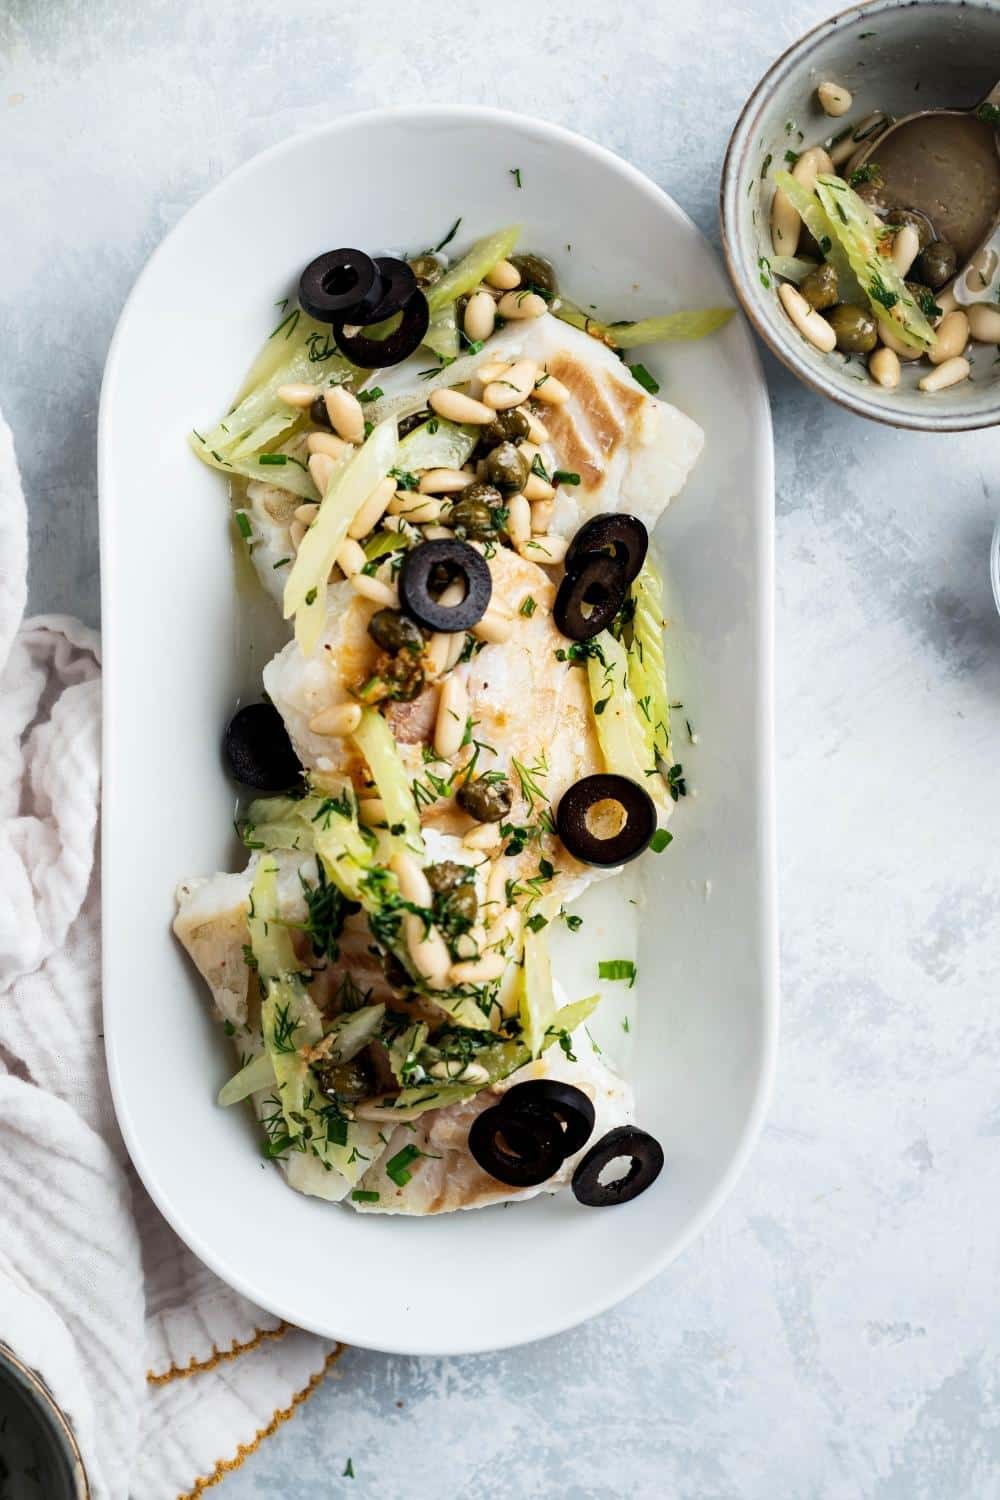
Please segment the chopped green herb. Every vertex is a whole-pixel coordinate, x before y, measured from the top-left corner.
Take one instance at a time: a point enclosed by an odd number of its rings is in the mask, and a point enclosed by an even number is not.
[[[259,464],[266,466],[283,466],[287,463],[288,459],[287,455],[279,453],[264,453],[259,456]]]
[[[580,475],[576,472],[557,469],[552,476],[552,482],[557,485],[561,483],[573,486],[578,486],[581,481]]]
[[[977,118],[984,123],[993,124],[1000,123],[1000,106],[992,103],[983,103],[975,111]]]
[[[675,802],[687,794],[686,781],[683,774],[683,767],[679,764],[674,764],[669,769],[667,775],[668,789],[672,798]]]
[[[460,215],[454,222],[449,230],[444,237],[433,249],[430,253],[435,254],[442,250],[452,241],[456,234],[462,221],[462,217]]]
[[[532,461],[530,472],[545,481],[549,482],[549,476],[542,461],[540,454],[536,454]]]
[[[375,1202],[379,1201],[380,1196],[379,1192],[375,1191],[359,1189],[354,1189],[351,1194],[352,1200],[360,1202]]]
[[[767,257],[761,255],[758,259],[759,278],[762,285],[765,289],[769,289],[771,285],[771,271],[770,262]]]
[[[540,913],[536,913],[527,919],[525,924],[532,932],[536,933],[542,930],[548,923],[548,919]]]
[[[599,961],[598,968],[599,978],[614,981],[628,981],[629,989],[634,986],[637,975],[637,969],[633,960],[619,959]]]
[[[237,527],[243,540],[248,540],[252,535],[252,527],[250,521],[245,512],[237,510],[235,514]]]
[[[530,594],[523,599],[518,612],[523,616],[530,618],[535,612],[537,607],[535,599]]]
[[[224,1023],[224,1031],[226,1035],[232,1037],[235,1033],[236,1029],[233,1023],[227,1019]]]
[[[345,1467],[341,1477],[345,1477],[356,1478],[352,1458],[348,1457]],[[352,1196],[359,1197],[358,1193]],[[373,1195],[377,1198],[378,1194]]]
[[[514,178],[516,186],[519,190],[522,186],[521,169],[519,167],[514,169],[509,169],[509,173]]]
[[[784,152],[784,161],[791,167],[795,165],[799,159],[800,153],[790,148]]]
[[[319,592],[315,586],[306,593],[304,603],[305,601],[306,606],[310,606],[315,602]]]
[[[868,161],[852,172],[848,180],[851,187],[856,188],[861,184],[882,182],[882,170],[875,161]]]
[[[368,390],[364,390],[357,392],[357,400],[363,405],[368,404],[382,398],[385,393],[381,387],[377,386]]]
[[[288,565],[292,560],[289,555],[278,560],[272,565],[272,569],[275,570],[281,567]]]
[[[760,176],[762,181],[766,178],[768,171],[773,159],[772,154],[768,153],[764,159],[761,168]]]
[[[415,474],[394,467],[389,470],[389,475],[396,480],[397,486],[400,490],[409,491],[416,491],[419,487],[419,479]]]
[[[622,1028],[625,1033],[629,1033],[631,1029],[629,1018],[627,1016],[622,1019]]]
[[[655,831],[649,845],[652,852],[659,853],[663,851],[672,841],[673,836],[668,830],[660,828]]]
[[[568,929],[573,932],[579,931],[583,924],[583,918],[575,913],[567,913],[563,908],[559,914],[564,921]]]
[[[656,394],[660,389],[660,384],[642,362],[637,362],[627,367],[635,380],[650,394]]]
[[[411,1174],[408,1169],[413,1162],[419,1158],[430,1154],[422,1151],[417,1147],[411,1144],[406,1146],[386,1163],[386,1172],[397,1186],[404,1187],[411,1179]]]

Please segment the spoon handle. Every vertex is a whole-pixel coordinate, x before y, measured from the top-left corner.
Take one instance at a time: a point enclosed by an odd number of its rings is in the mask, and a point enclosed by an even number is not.
[[[1000,291],[1000,222],[998,222],[989,237],[955,278],[952,284],[952,289],[956,302],[963,307],[980,302],[997,302]]]
[[[991,114],[993,110],[1000,110],[1000,81],[998,81],[975,109],[975,114],[981,118],[985,117],[997,124],[997,117]]]

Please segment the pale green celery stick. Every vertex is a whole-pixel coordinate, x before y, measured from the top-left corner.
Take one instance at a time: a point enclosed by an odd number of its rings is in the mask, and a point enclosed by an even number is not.
[[[478,441],[479,430],[471,425],[458,425],[441,418],[435,417],[411,431],[400,441],[395,467],[402,471],[415,473],[434,468],[448,468],[461,469]]]
[[[544,929],[537,932],[528,927],[524,934],[522,986],[519,1009],[522,1029],[526,1044],[533,1057],[539,1055],[556,1010],[549,952]]]
[[[431,316],[458,298],[474,290],[497,262],[508,257],[516,245],[522,226],[518,224],[506,227],[479,240],[426,294]]]
[[[401,826],[406,846],[423,860],[425,853],[418,810],[414,800],[409,777],[401,758],[389,724],[375,709],[363,708],[361,724],[351,737],[366,760],[386,810],[386,820],[390,826]]]
[[[628,650],[628,681],[640,715],[639,723],[646,746],[648,764],[660,759],[668,766],[672,763],[670,740],[670,716],[664,648],[664,607],[662,579],[650,553],[631,589],[635,610],[632,623],[632,640]]]
[[[460,344],[455,307],[452,302],[433,314],[422,344],[433,351],[443,360],[453,360],[458,356]]]
[[[362,447],[334,472],[315,519],[304,537],[285,585],[283,607],[285,619],[295,617],[296,640],[305,655],[311,655],[322,632],[326,616],[327,582],[339,549],[357,512],[394,465],[397,448],[396,421],[391,418],[376,426]]]
[[[262,462],[260,457],[245,459],[226,459],[220,454],[210,452],[202,439],[192,432],[189,437],[190,445],[198,457],[208,465],[230,475],[236,474],[251,480],[256,480],[275,485],[298,495],[305,500],[315,501],[319,498],[317,489],[307,469],[286,455],[274,455],[287,461],[283,464]]]
[[[820,246],[826,260],[836,272],[840,300],[863,303],[865,299],[862,289],[849,260],[835,232],[826,209],[815,193],[805,187],[784,170],[775,173],[775,184],[784,191],[809,231]]]
[[[327,1027],[326,1035],[333,1038],[332,1048],[327,1055],[333,1063],[345,1063],[350,1061],[379,1034],[385,1014],[385,1005],[380,1003],[361,1007],[357,1010],[346,1012],[338,1017]]]
[[[261,1089],[272,1086],[275,1082],[274,1064],[266,1050],[254,1058],[229,1079],[219,1092],[217,1101],[220,1106],[227,1107],[239,1102]]]
[[[725,325],[733,317],[734,309],[721,307],[681,311],[674,313],[640,320],[609,323],[593,317],[568,299],[562,297],[554,308],[555,316],[615,349],[626,349],[657,342],[691,341],[705,337]]]
[[[860,197],[838,177],[821,173],[816,182],[816,194],[825,209],[835,237],[841,246],[878,321],[912,348],[927,351],[937,343],[937,335],[905,285],[890,256],[879,253],[880,244],[891,239],[890,232],[884,228]]]
[[[400,1084],[404,1084],[407,1066],[414,1063],[419,1052],[427,1040],[429,1029],[425,1023],[416,1023],[398,1034],[388,1045],[388,1054],[391,1071]]]

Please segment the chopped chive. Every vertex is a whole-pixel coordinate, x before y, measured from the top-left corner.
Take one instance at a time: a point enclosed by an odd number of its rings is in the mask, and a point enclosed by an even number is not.
[[[579,473],[558,469],[552,475],[552,482],[556,485],[561,483],[573,486],[579,485],[581,481]]]
[[[359,1202],[378,1202],[380,1197],[380,1192],[360,1189],[354,1189],[351,1194],[352,1200]]]
[[[319,592],[315,586],[306,593],[304,601],[307,607],[315,603]]]
[[[660,389],[660,384],[656,379],[640,361],[627,367],[635,380],[650,394],[656,394]]]
[[[519,613],[523,616],[530,618],[534,613],[537,607],[535,599],[529,595],[522,602],[519,609]]]
[[[635,964],[632,960],[622,959],[612,959],[614,960],[599,961],[598,966],[599,978],[614,981],[628,981],[630,989],[634,986],[637,975],[637,969]]]
[[[235,513],[236,524],[241,536],[244,540],[248,540],[252,535],[252,527],[250,521],[245,512],[237,510]]]
[[[649,846],[653,853],[660,853],[672,842],[673,836],[668,830],[660,828],[654,833]]]
[[[522,186],[521,169],[519,167],[514,169],[509,169],[509,174],[514,178],[516,186],[519,190]]]

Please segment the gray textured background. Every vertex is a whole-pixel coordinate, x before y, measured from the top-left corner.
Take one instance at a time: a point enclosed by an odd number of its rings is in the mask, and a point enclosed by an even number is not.
[[[779,1081],[770,1122],[749,1171],[714,1226],[674,1269],[614,1313],[535,1348],[468,1360],[403,1360],[351,1351],[310,1404],[217,1492],[228,1500],[311,1500],[315,1497],[675,1497],[680,1500],[987,1500],[1000,1493],[997,1300],[1000,1217],[1000,1035],[995,996],[997,881],[1000,630],[986,580],[998,435],[906,436],[838,413],[767,361],[777,437],[778,718],[784,1029]],[[2,51],[0,401],[15,430],[33,515],[32,604],[98,619],[94,442],[100,369],[119,308],[144,259],[185,209],[230,169],[284,136],[353,108],[427,101],[487,102],[549,116],[621,152],[666,187],[716,241],[716,189],[725,141],[743,98],[773,55],[833,7],[826,0],[660,3],[624,7],[602,0],[373,6],[346,0],[18,0],[0,16]]]

